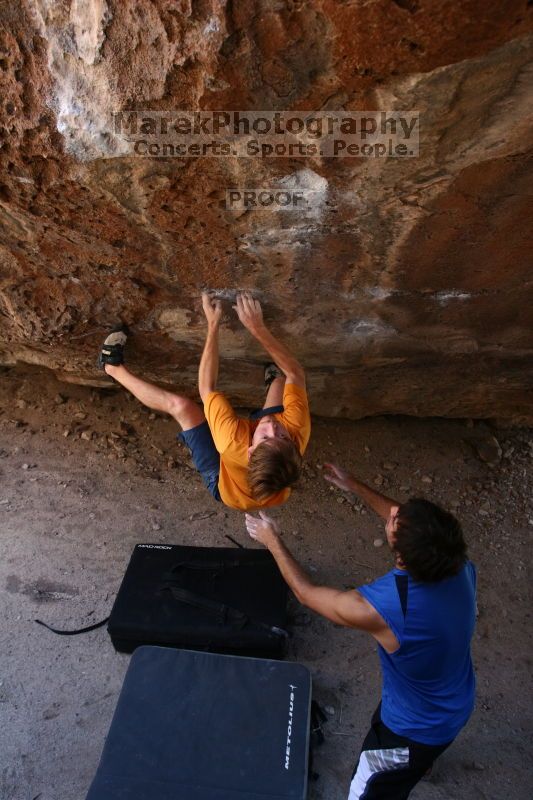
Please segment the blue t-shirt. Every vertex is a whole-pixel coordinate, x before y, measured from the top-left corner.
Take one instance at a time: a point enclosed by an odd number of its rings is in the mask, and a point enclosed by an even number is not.
[[[401,647],[390,655],[378,643],[383,679],[381,718],[384,724],[397,734],[427,745],[440,745],[451,741],[466,723],[473,709],[475,690],[475,679],[471,657],[470,645],[475,623],[476,570],[473,564],[468,561],[457,575],[435,583],[416,583],[405,570],[394,569],[370,584],[357,588],[364,598],[377,610],[398,639]]]

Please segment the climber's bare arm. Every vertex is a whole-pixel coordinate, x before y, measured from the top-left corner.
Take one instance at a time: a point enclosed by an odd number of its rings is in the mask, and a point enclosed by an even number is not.
[[[273,336],[264,323],[261,306],[258,300],[255,300],[249,292],[242,292],[237,295],[235,309],[241,322],[254,337],[265,349],[279,368],[285,375],[288,383],[292,383],[300,386],[305,387],[305,374],[303,368],[300,364],[283,344]]]
[[[211,297],[208,293],[204,292],[202,295],[202,303],[208,326],[207,336],[199,367],[198,383],[200,396],[203,402],[211,392],[216,391],[216,386],[218,377],[219,361],[218,336],[220,321],[222,314],[221,301]]]

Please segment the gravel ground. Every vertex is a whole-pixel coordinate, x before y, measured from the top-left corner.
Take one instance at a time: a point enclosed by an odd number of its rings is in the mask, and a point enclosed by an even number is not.
[[[226,533],[247,544],[242,515],[214,503],[192,469],[185,449],[174,439],[178,428],[173,421],[148,412],[125,393],[60,384],[51,375],[27,368],[3,370],[0,376],[0,513],[3,556],[0,563],[0,594],[3,611],[0,630],[0,799],[4,800],[83,800],[94,773],[130,657],[115,653],[104,628],[75,638],[58,638],[33,622],[36,616],[59,627],[78,627],[107,616],[134,544],[140,542],[227,545]],[[412,796],[416,800],[530,799],[533,793],[527,758],[531,742],[531,627],[528,572],[533,518],[531,483],[532,432],[464,420],[389,418],[353,422],[315,419],[303,480],[286,506],[276,511],[287,543],[318,580],[340,587],[357,586],[389,570],[391,562],[380,521],[357,502],[325,483],[319,472],[324,460],[335,460],[399,500],[422,495],[454,511],[463,523],[471,555],[479,570],[479,618],[473,646],[479,694],[473,717],[452,748],[443,755],[430,780],[419,785]],[[345,799],[353,764],[379,695],[379,669],[373,641],[362,633],[333,626],[292,602],[293,632],[289,657],[311,668],[315,696],[328,713],[325,744],[315,753],[318,781],[310,786],[309,800]]]

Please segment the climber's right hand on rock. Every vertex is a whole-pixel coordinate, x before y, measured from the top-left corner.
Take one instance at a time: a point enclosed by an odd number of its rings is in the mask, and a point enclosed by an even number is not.
[[[240,321],[251,333],[255,333],[264,326],[261,305],[259,301],[254,299],[250,292],[239,292],[236,298],[236,305],[233,307],[236,311]]]

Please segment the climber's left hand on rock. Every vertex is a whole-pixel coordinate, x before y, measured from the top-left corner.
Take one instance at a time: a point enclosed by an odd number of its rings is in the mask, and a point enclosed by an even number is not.
[[[202,304],[205,315],[208,322],[209,326],[218,326],[222,315],[222,309],[221,300],[215,298],[208,292],[202,292]]]

